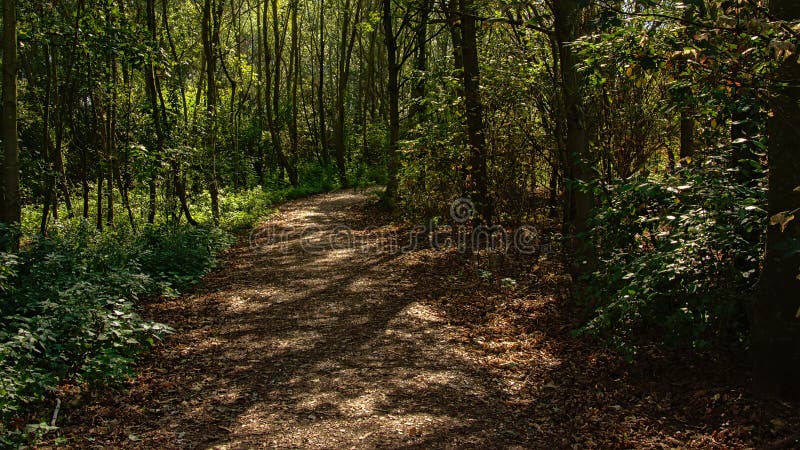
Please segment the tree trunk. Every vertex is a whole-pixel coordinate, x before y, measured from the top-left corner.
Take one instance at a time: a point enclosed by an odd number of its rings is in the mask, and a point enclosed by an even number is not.
[[[384,195],[383,201],[387,208],[392,209],[396,203],[398,192],[398,174],[400,166],[400,158],[398,146],[399,134],[399,74],[400,68],[397,58],[397,43],[393,23],[392,4],[391,0],[383,0],[382,4],[383,10],[383,16],[384,36],[387,55],[388,82],[387,87],[389,102],[389,140],[387,164],[387,185]]]
[[[290,184],[297,185],[299,181],[297,171],[290,163],[283,150],[280,134],[282,128],[279,108],[280,104],[280,66],[281,52],[279,23],[277,15],[277,0],[272,0],[273,28],[273,53],[269,47],[269,24],[266,9],[264,13],[262,34],[263,33],[265,68],[265,83],[268,89],[266,97],[266,112],[268,125],[270,132],[272,146],[281,168],[281,174],[284,169],[289,177]]]
[[[280,134],[283,128],[283,120],[280,114],[280,98],[281,70],[282,52],[283,46],[280,34],[282,29],[286,28],[285,21],[283,27],[280,26],[278,12],[278,0],[272,0],[273,26],[273,42],[275,51],[274,58],[275,63],[274,74],[273,107],[275,132],[273,138],[276,145],[276,149],[282,165],[286,171],[291,185],[298,186],[299,181],[297,169],[292,165],[288,157],[283,150],[280,138]]]
[[[137,232],[137,228],[135,218],[130,203],[129,194],[122,177],[121,171],[118,167],[114,174],[115,180],[117,187],[120,192],[120,196],[124,209],[126,210],[131,228],[134,233]]]
[[[291,116],[289,126],[289,130],[291,145],[291,152],[292,158],[297,158],[299,149],[298,124],[297,125],[298,109],[298,86],[300,78],[301,66],[301,62],[299,44],[299,32],[297,16],[298,14],[299,0],[293,0],[291,4],[291,24],[290,65],[290,86],[291,108]]]
[[[20,223],[21,211],[19,192],[19,163],[17,133],[17,63],[16,0],[3,0],[3,37],[2,86],[2,131],[0,136],[3,146],[3,157],[1,170],[2,182],[0,186],[0,222],[9,225]],[[12,248],[17,248],[18,242],[15,238],[10,244]]]
[[[318,82],[317,89],[318,104],[317,105],[319,117],[319,134],[320,150],[322,157],[323,163],[326,167],[330,165],[330,157],[327,144],[326,133],[324,99],[325,45],[325,19],[324,0],[319,0],[319,24],[320,28],[319,33]]]
[[[209,190],[211,201],[213,225],[218,225],[220,216],[219,203],[218,177],[216,167],[217,152],[216,147],[217,94],[216,75],[216,51],[219,35],[218,27],[222,12],[222,2],[214,9],[214,0],[204,0],[201,31],[206,69],[206,109],[208,125],[206,131],[205,142],[207,150],[210,154],[211,166],[208,176]]]
[[[256,109],[258,129],[256,156],[254,163],[254,170],[261,186],[266,186],[266,176],[265,157],[263,133],[265,130],[265,116],[263,94],[269,90],[268,88],[264,89],[264,80],[256,86]],[[255,56],[256,62],[255,66],[260,77],[266,73],[267,68],[264,67],[265,58],[264,57],[264,36],[260,29],[262,23],[262,16],[261,3],[257,1],[256,8],[256,52]],[[266,8],[263,13],[266,14]]]
[[[425,117],[425,109],[424,104],[426,93],[426,78],[425,73],[427,70],[427,28],[431,5],[431,0],[421,0],[419,23],[415,31],[415,45],[416,55],[414,68],[417,72],[417,79],[413,85],[411,94],[412,98],[411,116],[415,119],[417,123],[421,123]]]
[[[164,133],[162,125],[156,89],[155,69],[151,58],[156,56],[152,54],[147,65],[144,66],[145,76],[145,89],[151,108],[151,116],[155,130],[156,138],[154,165],[151,176],[149,180],[149,203],[147,219],[148,223],[154,223],[156,213],[157,183],[157,168],[160,164],[161,155],[163,154],[164,140]],[[147,12],[147,23],[148,31],[153,42],[156,42],[156,21],[154,0],[147,0],[146,6]]]
[[[83,146],[80,151],[81,155],[81,182],[83,207],[82,208],[82,218],[89,221],[90,195],[90,190],[88,177],[89,177],[88,161],[87,149]]]
[[[567,124],[565,145],[566,181],[569,203],[565,205],[565,217],[571,233],[578,236],[588,231],[588,219],[593,206],[594,200],[590,185],[594,178],[588,140],[581,88],[583,83],[578,68],[579,60],[570,45],[578,36],[578,29],[580,9],[578,0],[560,0],[554,3],[554,22],[556,38],[558,42],[564,109]],[[575,241],[574,246],[576,266],[572,269],[577,273],[584,273],[593,267],[591,249]]]
[[[61,191],[68,214],[71,219],[74,216],[71,198],[64,165],[63,150],[64,135],[65,129],[64,122],[64,118],[66,106],[66,96],[63,91],[59,86],[58,68],[57,55],[53,55],[52,75],[55,91],[55,99],[54,103],[57,109],[55,115],[55,144],[53,148],[53,166],[57,178],[56,183]],[[68,74],[66,86],[70,86],[72,78],[72,66],[67,67]],[[73,48],[77,47],[78,43],[74,43]]]
[[[43,206],[39,232],[41,236],[46,236],[50,208],[53,201],[55,185],[54,174],[52,164],[52,149],[49,122],[50,124],[50,112],[52,80],[52,71],[50,66],[52,62],[50,47],[45,45],[46,59],[45,66],[47,70],[47,74],[45,86],[44,101],[42,119],[42,137],[41,146],[43,159],[45,167],[45,188]]]
[[[370,154],[369,147],[368,134],[369,130],[368,123],[368,116],[373,121],[375,116],[374,83],[374,50],[377,33],[374,29],[369,32],[368,37],[369,43],[366,50],[366,54],[361,56],[364,63],[362,67],[363,72],[361,78],[363,82],[363,86],[360,90],[362,98],[361,125],[361,139],[362,143],[361,154],[365,165],[368,164],[366,156]]]
[[[350,70],[350,61],[355,40],[356,28],[353,22],[357,22],[361,4],[360,0],[356,6],[356,17],[354,21],[351,18],[351,0],[345,0],[339,47],[338,76],[336,86],[336,114],[334,118],[334,141],[335,153],[341,186],[345,188],[350,185],[347,177],[346,162],[345,121],[346,123],[345,100]]]
[[[107,184],[107,200],[106,219],[106,223],[109,228],[114,228],[114,200],[113,177],[113,173],[116,169],[115,168],[115,163],[113,158],[109,158],[109,167],[107,172],[107,176],[106,180]]]
[[[694,158],[695,152],[695,141],[696,127],[695,120],[693,116],[693,107],[689,104],[682,104],[680,111],[680,141],[679,158],[687,162]],[[691,21],[696,20],[697,9],[695,4],[698,2],[689,2],[684,10],[683,16],[684,20]],[[680,61],[678,66],[679,70],[679,74],[683,74],[688,68],[688,63],[685,58]],[[688,41],[693,40],[693,32],[687,27],[684,37]],[[689,87],[683,102],[691,102],[692,96],[691,87]]]
[[[695,131],[695,122],[689,111],[685,107],[680,114],[680,145],[679,156],[681,160],[689,160],[694,157],[695,149],[694,139]]]
[[[795,400],[800,399],[800,313],[797,294],[800,290],[800,254],[797,250],[800,239],[800,220],[796,219],[786,222],[781,214],[797,213],[800,206],[800,192],[796,189],[800,184],[800,159],[797,154],[797,143],[800,136],[796,124],[800,122],[800,87],[794,81],[800,79],[800,67],[796,52],[778,68],[778,81],[785,84],[779,87],[772,109],[773,115],[767,125],[769,170],[768,210],[772,220],[767,232],[767,243],[764,267],[759,284],[760,292],[754,307],[753,336],[753,351],[755,367],[754,379],[759,392]],[[772,0],[770,7],[771,13],[779,20],[791,21],[800,19],[800,4],[795,0]]]
[[[480,91],[480,80],[477,41],[476,19],[477,15],[474,0],[460,0],[461,16],[461,29],[463,69],[462,78],[467,131],[467,141],[470,154],[469,161],[470,168],[468,172],[470,177],[467,187],[481,223],[488,224],[492,221],[493,206],[488,195],[487,153],[483,120],[483,109]]]
[[[106,222],[109,227],[114,228],[114,201],[113,174],[116,169],[116,119],[117,95],[117,66],[116,57],[109,55],[108,60],[109,70],[107,84],[109,92],[108,91],[106,118],[106,154],[108,165],[106,174],[107,188],[107,215]],[[111,18],[111,13],[106,15]]]
[[[101,161],[98,165],[97,185],[96,214],[96,226],[99,232],[103,230],[103,183],[104,179],[102,169],[103,164]]]
[[[454,66],[454,77],[461,77],[463,69],[463,41],[460,23],[460,18],[458,0],[449,0],[446,11],[447,15],[448,27],[451,36]],[[457,85],[456,92],[458,96],[463,98],[463,83]]]

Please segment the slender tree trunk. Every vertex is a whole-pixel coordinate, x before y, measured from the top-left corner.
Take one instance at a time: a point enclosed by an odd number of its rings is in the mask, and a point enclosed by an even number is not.
[[[275,71],[273,97],[273,109],[276,116],[274,124],[276,129],[277,146],[276,147],[280,153],[280,159],[284,168],[286,171],[291,185],[295,186],[299,184],[298,172],[284,151],[280,138],[280,134],[283,128],[283,119],[279,115],[280,109],[281,61],[283,57],[283,40],[280,35],[282,29],[286,28],[286,24],[281,28],[279,21],[278,8],[278,0],[272,0],[273,22],[273,30],[275,54]]]
[[[364,86],[361,91],[363,100],[361,123],[362,130],[362,155],[365,159],[369,152],[368,131],[369,133],[368,118],[373,121],[375,117],[374,82],[374,63],[375,43],[377,34],[375,30],[369,32],[369,43],[366,53],[366,65],[362,77],[364,80]]]
[[[233,183],[235,187],[242,188],[246,186],[247,177],[242,170],[242,157],[239,146],[239,136],[240,132],[239,119],[239,111],[237,99],[242,95],[238,90],[240,82],[243,78],[241,69],[241,65],[237,63],[234,68],[233,74],[226,73],[229,79],[231,91],[230,96],[230,120],[232,124],[233,130],[231,134],[233,159]],[[241,32],[239,24],[240,20],[239,16],[240,12],[240,8],[236,8],[236,4],[235,0],[230,0],[231,16],[231,28],[233,28],[235,61],[241,61]],[[222,67],[226,67],[224,58],[222,58]]]
[[[493,212],[493,206],[488,194],[487,153],[483,120],[483,110],[480,92],[480,81],[478,56],[476,19],[477,15],[474,0],[460,0],[462,45],[461,52],[463,60],[463,73],[462,78],[467,131],[467,140],[470,156],[470,179],[467,185],[481,223],[486,224],[491,223]]]
[[[454,71],[452,76],[461,78],[463,73],[464,64],[463,59],[463,40],[462,36],[459,0],[448,0],[446,14],[447,12],[448,29],[450,33],[452,43],[453,61]],[[463,98],[463,82],[456,85],[455,90],[458,97]]]
[[[106,180],[107,184],[107,198],[106,221],[107,226],[114,229],[114,204],[113,173],[116,169],[114,159],[109,159],[109,166],[107,172],[107,176]]]
[[[172,55],[173,61],[178,62],[180,59],[172,38],[171,28],[169,22],[169,17],[167,4],[169,0],[162,0],[162,24]],[[180,94],[182,108],[182,112],[184,123],[188,123],[188,109],[186,95],[185,80],[181,70],[176,70],[178,77],[178,83]],[[202,74],[202,67],[200,71]]]
[[[682,104],[680,111],[680,141],[679,158],[687,162],[694,158],[696,147],[695,139],[696,127],[692,106],[689,104]],[[683,18],[688,21],[696,20],[697,10],[695,6],[695,2],[689,2],[684,9]],[[678,65],[679,73],[685,72],[688,66],[686,59],[682,59]],[[684,38],[690,41],[693,39],[692,32],[687,28]],[[684,102],[689,102],[692,96],[691,87],[687,87],[688,91]]]
[[[336,80],[335,103],[334,107],[335,113],[333,119],[333,143],[336,162],[340,183],[343,188],[348,187],[347,171],[346,164],[346,146],[344,133],[345,123],[345,99],[347,80],[349,74],[345,73],[346,57],[346,50],[350,18],[351,10],[350,12],[351,5],[350,0],[346,0],[342,9],[343,17],[338,52],[337,76]]]
[[[186,191],[185,184],[180,171],[179,164],[176,160],[171,161],[171,169],[173,178],[173,182],[176,188],[176,192],[179,199],[180,209],[189,224],[194,226],[199,225],[192,216],[189,209]]]
[[[170,158],[171,177],[175,192],[178,197],[181,211],[191,225],[197,225],[197,223],[192,217],[189,209],[185,183],[180,168],[178,157],[173,155]],[[153,87],[158,96],[160,118],[156,126],[161,128],[162,140],[162,148],[167,138],[168,134],[169,123],[166,119],[166,107],[164,99],[161,94],[160,79],[153,74]],[[162,0],[162,22],[164,31],[174,60],[178,61],[179,57],[172,39],[167,6],[167,0]],[[184,123],[188,123],[188,109],[186,97],[185,82],[181,70],[177,70],[178,76],[178,80]],[[202,62],[200,72],[202,73],[204,68]],[[153,25],[153,31],[157,31]],[[156,18],[154,12],[152,17]],[[157,118],[154,117],[154,124]]]
[[[400,166],[400,158],[398,145],[399,135],[399,75],[400,67],[397,56],[397,46],[391,0],[382,0],[384,35],[387,58],[388,79],[387,86],[389,105],[389,140],[387,164],[387,185],[384,195],[383,201],[387,208],[391,209],[395,207],[398,194],[398,174]]]
[[[2,180],[0,187],[0,222],[11,225],[20,223],[21,211],[19,192],[19,165],[17,127],[17,55],[16,0],[3,0],[3,37],[2,86],[2,132],[3,158],[0,173]],[[12,248],[17,248],[18,242],[15,238],[10,244]]]
[[[317,105],[319,117],[319,134],[320,150],[322,157],[323,163],[326,167],[331,164],[326,135],[325,109],[324,105],[325,59],[325,15],[324,0],[319,0],[319,44],[318,67]]]
[[[255,54],[257,72],[259,75],[259,82],[256,89],[256,109],[258,129],[258,133],[256,153],[254,164],[254,170],[261,186],[265,186],[266,182],[266,176],[265,157],[263,133],[265,130],[265,112],[263,94],[270,90],[265,85],[264,75],[268,69],[264,67],[264,35],[260,32],[262,24],[262,3],[257,1],[256,6],[256,56]]]
[[[217,154],[216,144],[217,100],[216,63],[219,33],[218,28],[222,13],[222,1],[216,6],[214,0],[204,0],[201,34],[203,45],[206,70],[206,101],[207,127],[205,139],[205,144],[211,160],[208,176],[209,191],[211,199],[213,225],[218,225],[220,217],[218,179],[216,164]]]
[[[81,181],[83,206],[82,209],[82,218],[89,221],[90,195],[90,190],[88,176],[89,178],[88,167],[88,157],[86,148],[82,147],[81,150]]]
[[[767,233],[767,242],[764,269],[759,283],[760,292],[754,308],[753,337],[753,351],[755,367],[754,377],[757,390],[764,394],[775,395],[794,400],[800,399],[800,314],[797,294],[800,290],[800,253],[796,251],[800,242],[800,219],[787,221],[789,213],[798,214],[800,207],[800,160],[797,153],[797,143],[800,137],[797,125],[800,121],[800,86],[796,82],[800,77],[800,65],[796,53],[782,63],[778,71],[779,82],[786,84],[779,86],[772,109],[773,117],[767,122],[769,171],[768,211],[772,218]],[[771,0],[770,12],[779,20],[793,21],[800,19],[800,3],[795,0]]]
[[[117,62],[115,57],[111,56],[108,58],[109,70],[108,87],[109,91],[108,95],[106,117],[106,153],[108,164],[106,173],[107,189],[107,213],[106,222],[109,227],[114,228],[114,201],[113,174],[116,169],[117,160],[116,149],[116,124],[117,90],[116,86],[117,82]]]
[[[414,68],[417,72],[418,79],[414,82],[411,93],[413,101],[411,111],[411,116],[415,119],[417,123],[421,123],[425,117],[425,108],[424,104],[426,93],[426,78],[425,74],[427,70],[427,47],[428,35],[427,37],[428,22],[431,5],[431,0],[421,0],[419,23],[415,32],[415,38],[416,56]]]
[[[562,188],[564,196],[562,203],[562,221],[565,226],[570,220],[571,209],[570,209],[572,193],[571,189],[564,189],[564,179],[572,176],[566,161],[566,119],[564,95],[564,89],[557,89],[552,96],[552,125],[551,129],[554,136],[555,147],[551,155],[551,162],[553,178],[551,185],[556,187],[551,194],[551,215],[556,218],[556,199]],[[551,83],[555,86],[560,86],[562,78],[561,69],[561,45],[557,36],[551,35],[549,39],[550,43],[550,55],[553,63]]]
[[[74,217],[71,198],[64,165],[63,152],[63,145],[65,128],[64,125],[64,117],[66,106],[65,94],[59,85],[57,53],[52,55],[53,60],[51,72],[55,97],[53,104],[57,107],[54,115],[55,127],[55,144],[52,149],[52,161],[55,178],[56,176],[55,184],[62,194],[69,218]],[[73,78],[69,75],[68,80]],[[68,81],[67,86],[71,83]]]
[[[557,217],[556,213],[558,192],[558,166],[553,162],[551,162],[550,169],[549,184],[548,182],[549,192],[548,203],[549,209],[549,213],[550,217],[555,218]]]
[[[43,207],[40,224],[40,236],[46,236],[50,208],[53,202],[55,184],[54,173],[52,165],[52,149],[50,131],[50,120],[52,81],[52,71],[50,66],[52,63],[52,56],[49,45],[45,45],[45,56],[46,60],[45,65],[47,71],[47,75],[46,79],[42,120],[43,124],[42,129],[42,137],[41,144],[43,160],[45,164],[45,187]]]
[[[267,100],[272,102],[272,118],[270,123],[273,146],[273,150],[277,153],[284,155],[281,137],[283,126],[283,118],[280,109],[281,85],[281,76],[282,46],[280,40],[279,13],[278,12],[278,0],[270,0],[273,38],[272,41],[273,48],[272,55],[272,82],[271,97]],[[287,171],[289,171],[284,162],[285,156],[279,156],[279,160]],[[267,26],[265,22],[265,30],[267,30]]]
[[[157,188],[157,169],[160,165],[160,160],[163,153],[164,141],[164,135],[159,108],[155,75],[155,70],[152,60],[156,55],[152,55],[148,62],[144,67],[145,77],[145,89],[150,105],[150,110],[156,136],[154,152],[154,165],[151,176],[149,180],[149,203],[147,219],[148,223],[154,223],[156,212]],[[147,0],[146,5],[147,15],[146,20],[150,38],[153,42],[157,42],[157,37],[155,7],[155,0]]]
[[[680,145],[679,156],[681,160],[687,160],[693,158],[695,153],[695,145],[694,141],[695,137],[695,121],[690,112],[687,108],[683,108],[680,114]]]
[[[279,22],[277,15],[277,0],[272,0],[273,27],[273,51],[269,49],[269,21],[265,10],[263,21],[263,33],[265,68],[265,83],[268,90],[266,97],[266,111],[267,121],[270,132],[272,146],[281,168],[281,173],[285,170],[289,178],[290,184],[297,185],[299,181],[297,171],[290,163],[283,150],[280,134],[281,130],[279,113],[280,99],[280,62],[281,54]],[[274,50],[274,63],[273,60],[273,52]]]
[[[378,33],[375,29],[370,32],[367,60],[367,87],[366,92],[367,98],[365,101],[369,115],[371,121],[375,121],[377,114],[377,101],[375,77],[376,72],[375,63],[376,45]]]
[[[96,216],[96,226],[99,232],[103,230],[103,186],[104,178],[102,168],[103,165],[101,161],[98,165],[97,188],[96,209],[97,207]]]
[[[120,172],[119,168],[114,172],[115,179],[120,195],[123,206],[127,213],[131,229],[135,232],[137,231],[137,227],[134,215],[131,207],[130,202],[128,191],[123,180],[121,170]]]
[[[350,69],[350,60],[355,39],[355,25],[351,23],[351,0],[345,0],[339,47],[338,76],[336,86],[336,114],[334,118],[334,142],[336,159],[341,187],[349,187],[346,166],[346,153],[345,130],[346,115],[345,110],[345,100]],[[360,1],[356,7],[356,23],[358,20],[358,13],[361,6]]]
[[[670,174],[671,173],[675,171],[676,165],[675,156],[673,150],[668,145],[665,149],[666,154],[667,158],[667,170]]]
[[[90,177],[88,161],[89,157],[88,150],[84,144],[80,148],[80,173],[82,197],[82,218],[88,222],[90,218],[89,210],[90,204],[90,194],[89,177]],[[94,109],[94,107],[90,108],[88,104],[83,108],[84,116],[88,118]]]
[[[291,103],[291,116],[289,126],[291,145],[291,154],[293,158],[297,158],[299,149],[297,115],[298,117],[298,87],[301,70],[301,64],[299,44],[299,31],[297,16],[298,14],[299,0],[292,0],[291,6],[291,26],[290,73],[291,85],[290,89]]]

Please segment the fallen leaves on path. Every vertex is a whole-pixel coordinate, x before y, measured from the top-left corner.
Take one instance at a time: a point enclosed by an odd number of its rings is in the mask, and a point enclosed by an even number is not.
[[[374,198],[351,191],[342,191],[288,203],[280,214],[224,255],[225,265],[207,277],[194,293],[171,299],[158,299],[144,306],[147,317],[172,325],[177,332],[139,363],[138,376],[124,391],[65,406],[58,436],[44,445],[87,448],[740,448],[792,443],[791,434],[800,424],[795,405],[757,403],[746,393],[747,371],[732,359],[693,358],[656,354],[633,366],[590,342],[570,337],[579,313],[566,302],[570,283],[555,251],[545,255],[496,255],[486,251],[467,256],[452,249],[418,249],[401,253],[387,242],[399,230],[369,205]]]

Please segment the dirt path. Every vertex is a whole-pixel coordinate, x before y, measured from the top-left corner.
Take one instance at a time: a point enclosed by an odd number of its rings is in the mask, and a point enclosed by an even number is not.
[[[428,307],[408,299],[415,282],[406,278],[404,261],[379,239],[383,230],[373,228],[363,213],[366,196],[348,190],[289,203],[282,208],[282,213],[251,234],[251,244],[239,246],[226,254],[226,268],[207,277],[196,293],[150,306],[152,318],[173,324],[177,331],[150,360],[126,397],[83,413],[82,421],[90,421],[76,445],[105,445],[156,448],[250,448],[254,447],[309,448],[472,446],[484,447],[496,443],[503,432],[515,436],[514,425],[496,417],[511,417],[485,380],[487,375],[461,354],[449,327]]]
[[[222,268],[209,275],[192,295],[158,300],[144,308],[151,319],[171,324],[177,330],[139,365],[137,377],[126,392],[77,404],[66,400],[58,434],[48,444],[84,448],[420,448],[761,448],[772,442],[792,446],[800,421],[796,405],[757,402],[747,393],[748,371],[736,361],[703,354],[652,354],[630,364],[589,341],[569,337],[580,321],[580,312],[564,300],[570,283],[559,261],[544,254],[520,257],[480,255],[467,258],[450,248],[397,252],[397,234],[377,210],[366,207],[372,197],[347,190],[283,204],[280,214],[254,231],[249,240],[226,252]]]

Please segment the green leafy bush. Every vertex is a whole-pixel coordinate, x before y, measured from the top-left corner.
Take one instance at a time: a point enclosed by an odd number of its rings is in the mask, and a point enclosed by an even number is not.
[[[171,329],[165,325],[144,320],[136,313],[135,302],[143,296],[174,295],[181,289],[196,282],[216,263],[215,254],[233,242],[229,231],[236,232],[249,227],[274,211],[272,206],[282,201],[331,190],[336,187],[334,172],[314,164],[303,168],[303,185],[289,186],[278,182],[273,186],[220,192],[221,228],[168,223],[148,224],[135,233],[123,219],[115,227],[99,233],[92,224],[79,218],[66,218],[50,228],[48,237],[26,237],[19,254],[1,253],[2,248],[9,248],[16,230],[0,229],[0,447],[25,440],[26,432],[19,427],[36,417],[37,405],[55,394],[62,383],[114,384],[129,378],[134,357]],[[200,223],[210,224],[209,208],[192,205]],[[32,221],[23,227],[32,236],[39,227]],[[211,201],[206,194],[199,196],[200,206]],[[30,429],[47,431],[47,424],[41,424]]]
[[[275,212],[274,205],[284,201],[308,196],[319,193],[332,191],[338,187],[333,167],[325,168],[317,164],[309,164],[300,168],[302,183],[297,186],[291,186],[282,181],[273,180],[262,186],[239,190],[223,189],[220,193],[220,220],[219,227],[224,230],[235,233],[248,229],[260,220]],[[210,197],[206,191],[198,197],[197,205],[193,210],[196,219],[202,224],[210,225],[212,221],[210,210]]]
[[[199,227],[182,226],[176,227],[159,226],[161,227],[147,227],[136,238],[136,247],[140,249],[137,258],[143,273],[149,274],[157,281],[168,284],[173,287],[179,288],[197,281],[211,268],[215,265],[214,255],[232,242],[230,235],[218,229],[207,229]]]
[[[59,385],[68,380],[78,383],[98,384],[115,383],[128,378],[133,357],[169,330],[168,326],[143,320],[135,311],[134,303],[140,296],[161,294],[195,281],[213,265],[215,253],[230,242],[229,236],[219,231],[186,226],[151,226],[139,233],[121,230],[98,233],[91,224],[84,222],[55,228],[49,237],[33,239],[17,256],[0,253],[0,424],[9,424],[14,419],[27,420],[35,406],[57,390]],[[6,425],[0,425],[0,443],[10,444],[13,436],[21,434]]]
[[[0,252],[0,296],[10,291],[13,286],[12,285],[13,278],[15,274],[15,267],[17,263],[17,257],[12,254]]]
[[[592,224],[591,244],[596,248],[600,261],[590,283],[589,296],[597,307],[596,314],[580,332],[601,335],[626,353],[634,353],[638,346],[644,343],[702,347],[724,342],[746,342],[748,301],[757,277],[765,228],[765,191],[758,181],[748,186],[736,180],[727,158],[711,158],[701,167],[685,168],[661,180],[636,176],[609,188],[604,206],[596,209]]]

